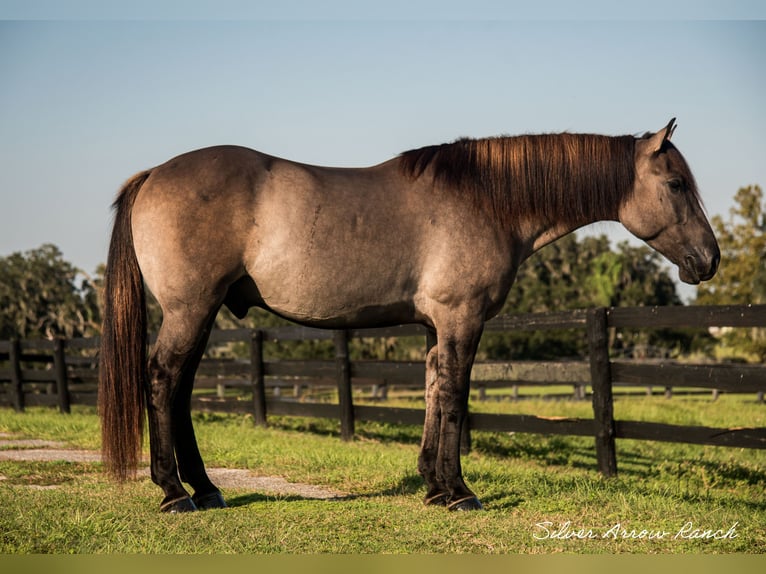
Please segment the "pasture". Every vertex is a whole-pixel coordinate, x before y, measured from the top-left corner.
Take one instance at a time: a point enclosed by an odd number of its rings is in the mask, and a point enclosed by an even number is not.
[[[158,514],[155,487],[145,474],[121,487],[107,479],[99,462],[21,461],[0,460],[0,552],[7,554],[192,553],[212,554],[407,553],[586,553],[762,553],[766,544],[766,451],[619,439],[620,474],[607,480],[598,473],[593,438],[474,431],[472,452],[462,459],[466,481],[482,495],[486,512],[451,513],[421,504],[426,488],[415,471],[421,428],[366,422],[358,424],[353,442],[341,441],[337,421],[270,416],[268,428],[254,426],[251,415],[194,413],[198,441],[210,467],[248,469],[258,476],[279,476],[290,482],[321,486],[341,493],[334,499],[315,499],[295,494],[281,495],[245,488],[223,489],[231,508],[183,515]],[[732,412],[752,426],[766,426],[766,408],[749,396],[724,395],[714,402],[707,396],[677,396],[669,401],[660,396],[619,397],[615,402],[615,418],[656,420],[675,424],[726,425]],[[71,416],[33,407],[22,413],[0,408],[0,430],[6,437],[54,440],[74,449],[99,449],[99,423],[93,407],[74,406]],[[542,416],[582,416],[591,405],[580,401],[532,401],[472,403],[471,411],[533,413]]]

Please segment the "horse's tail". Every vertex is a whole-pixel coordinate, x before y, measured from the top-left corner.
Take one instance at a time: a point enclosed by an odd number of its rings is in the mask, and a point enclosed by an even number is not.
[[[146,350],[147,336],[145,294],[142,275],[136,258],[131,227],[133,205],[139,190],[151,173],[146,171],[136,175],[125,183],[114,202],[115,218],[104,277],[103,314],[99,366],[99,387],[98,400],[102,431],[102,456],[109,472],[121,482],[135,475],[142,447],[147,379]]]

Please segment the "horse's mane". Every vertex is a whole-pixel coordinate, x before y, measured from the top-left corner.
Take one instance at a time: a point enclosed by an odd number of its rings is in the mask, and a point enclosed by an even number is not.
[[[466,198],[476,207],[506,227],[526,216],[580,225],[583,221],[616,219],[619,206],[631,191],[635,176],[634,161],[635,138],[631,135],[614,137],[598,135],[563,133],[477,139],[462,138],[452,143],[425,147],[405,152],[399,156],[400,167],[405,175],[418,179],[430,168],[435,182],[441,182]]]

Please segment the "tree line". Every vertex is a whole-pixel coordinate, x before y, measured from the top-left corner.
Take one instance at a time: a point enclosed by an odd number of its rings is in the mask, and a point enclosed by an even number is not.
[[[661,255],[646,246],[634,246],[624,241],[613,247],[605,235],[581,238],[572,233],[537,252],[521,266],[502,313],[530,313],[600,306],[681,305],[670,270]],[[103,264],[90,277],[68,262],[56,245],[46,244],[38,248],[0,258],[0,339],[94,336],[100,333]],[[714,216],[711,221],[722,251],[722,266],[714,279],[699,286],[694,304],[766,304],[766,206],[761,188],[757,185],[740,188],[728,217]],[[613,353],[634,356],[674,356],[692,353],[714,354],[713,348],[723,342],[732,356],[761,361],[766,357],[766,329],[724,331],[715,339],[707,332],[662,328],[631,333],[612,333],[610,343]],[[487,333],[482,340],[478,358],[542,359],[583,356],[587,351],[581,334],[571,331],[547,332]],[[419,344],[396,344],[390,340],[360,341],[352,351],[358,358],[414,358],[423,351]],[[224,308],[216,318],[216,328],[276,326],[287,322],[265,311],[254,309],[241,322]],[[315,341],[274,346],[270,351],[284,357],[331,356],[333,350],[328,342]],[[149,295],[148,312],[150,330],[156,331],[161,321],[161,310]]]

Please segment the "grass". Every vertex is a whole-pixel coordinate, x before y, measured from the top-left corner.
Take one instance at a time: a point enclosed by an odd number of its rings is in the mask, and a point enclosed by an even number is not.
[[[280,475],[291,481],[322,485],[350,493],[349,497],[333,500],[315,500],[235,489],[225,491],[231,509],[173,516],[158,513],[160,491],[146,478],[118,486],[108,480],[96,463],[0,461],[0,553],[274,553],[596,553],[762,553],[766,547],[766,451],[623,440],[618,441],[619,477],[605,481],[596,471],[592,439],[507,433],[473,433],[473,451],[463,458],[464,476],[484,502],[487,512],[456,514],[421,505],[424,488],[415,470],[420,429],[369,423],[357,424],[357,438],[349,444],[339,441],[336,422],[271,416],[269,429],[255,428],[249,416],[195,414],[195,428],[208,466],[249,468],[260,475]],[[707,397],[633,397],[616,401],[617,418],[715,426],[766,426],[766,408],[748,397],[724,396],[714,403]],[[72,415],[61,415],[50,409],[31,409],[22,414],[0,408],[0,431],[20,437],[55,439],[75,448],[98,448],[98,423],[95,411],[78,407]],[[559,416],[591,416],[588,403],[534,399],[513,403],[489,402],[471,408]],[[719,535],[722,540],[690,538],[692,529]]]

